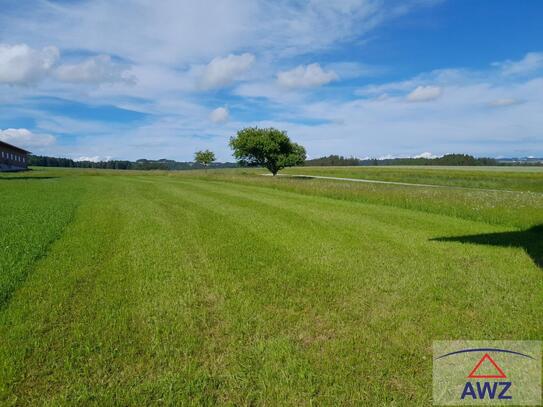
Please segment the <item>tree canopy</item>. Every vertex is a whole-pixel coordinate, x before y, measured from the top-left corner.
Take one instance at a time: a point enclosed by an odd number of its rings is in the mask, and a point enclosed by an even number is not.
[[[237,132],[237,136],[230,139],[230,145],[234,152],[234,156],[238,161],[240,165],[249,166],[262,166],[266,168],[275,176],[279,170],[288,167],[303,164],[306,158],[306,152],[304,147],[291,141],[286,132],[273,128],[246,128]]]
[[[306,161],[305,164],[307,166],[356,166],[361,165],[361,160],[355,157],[347,157],[336,155],[330,155],[324,157],[316,158]]]
[[[212,151],[208,150],[205,150],[201,151],[197,151],[195,154],[195,161],[200,164],[204,165],[206,167],[210,164],[216,159],[215,155]]]

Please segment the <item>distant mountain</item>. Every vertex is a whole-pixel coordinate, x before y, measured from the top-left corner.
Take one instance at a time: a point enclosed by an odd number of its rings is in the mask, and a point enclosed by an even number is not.
[[[502,157],[496,158],[499,163],[516,163],[523,164],[521,163],[528,164],[543,164],[543,158],[539,158],[531,156],[527,157],[516,157],[512,158]]]
[[[304,165],[311,166],[377,166],[400,165],[415,165],[426,166],[430,165],[439,166],[486,166],[509,165],[543,165],[543,159],[534,157],[512,158],[502,158],[476,157],[465,154],[447,154],[443,156],[433,157],[428,153],[414,157],[406,157],[404,158],[391,156],[378,158],[367,158],[361,159],[354,157],[346,157],[334,155],[307,160]]]

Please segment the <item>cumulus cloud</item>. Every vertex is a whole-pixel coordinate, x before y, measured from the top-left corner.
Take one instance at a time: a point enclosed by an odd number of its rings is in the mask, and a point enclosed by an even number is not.
[[[438,86],[418,86],[417,88],[407,95],[407,100],[410,102],[424,102],[434,100],[440,97],[442,93],[442,88]]]
[[[46,47],[40,50],[33,49],[25,44],[17,44],[13,45],[5,44],[0,44],[0,83],[15,84],[23,85],[36,82],[47,75],[57,61],[60,55],[59,50],[55,47]]]
[[[431,152],[424,152],[422,153],[414,156],[411,158],[419,158],[432,159],[440,157],[440,156],[432,154]]]
[[[64,64],[59,66],[55,72],[55,76],[60,80],[65,82],[80,83],[89,83],[93,84],[123,82],[132,82],[133,78],[129,76],[124,67],[113,62],[110,56],[106,55],[99,55],[75,64]]]
[[[0,83],[23,85],[35,83],[47,77],[53,77],[63,82],[74,83],[89,83],[93,84],[121,82],[133,82],[134,78],[130,76],[123,65],[114,63],[109,55],[99,55],[74,64],[59,64],[60,54],[59,49],[53,46],[49,46],[42,49],[34,49],[25,44],[10,45],[6,44],[0,44]]]
[[[229,117],[229,112],[228,108],[224,107],[220,107],[215,109],[210,113],[210,120],[214,123],[218,123],[216,124],[228,122]]]
[[[12,128],[8,128],[10,129],[0,130],[0,140],[10,144],[25,148],[40,147],[44,147],[53,144],[56,140],[54,136],[46,134],[38,134],[34,133],[27,129],[23,128],[16,129]]]
[[[248,71],[255,62],[255,56],[249,53],[245,53],[240,55],[235,55],[231,54],[225,57],[218,57],[213,59],[203,70],[200,80],[200,87],[206,90],[223,87],[237,80],[241,79],[242,75]]]
[[[278,84],[286,88],[304,88],[315,87],[323,85],[339,79],[336,73],[331,70],[327,71],[323,70],[319,64],[314,63],[306,66],[302,65],[288,71],[282,71],[277,74],[277,80]]]
[[[491,107],[502,107],[514,105],[518,104],[521,102],[519,100],[512,98],[499,98],[491,101],[488,105]]]
[[[493,64],[494,66],[498,66],[501,70],[504,75],[522,75],[531,73],[543,68],[543,53],[539,52],[530,52],[525,55],[522,59],[517,61],[509,60],[502,62],[498,62]]]

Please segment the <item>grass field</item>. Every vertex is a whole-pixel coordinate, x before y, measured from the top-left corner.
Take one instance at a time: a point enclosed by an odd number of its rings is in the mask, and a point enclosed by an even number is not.
[[[297,174],[318,175],[349,178],[360,178],[364,179],[435,185],[455,186],[459,187],[522,191],[543,192],[543,167],[419,167],[398,166],[380,167],[315,167],[289,168],[282,172],[286,174]]]
[[[38,170],[19,174],[0,174],[0,384],[0,405],[21,405],[427,405],[431,405],[432,341],[440,339],[541,339],[543,331],[543,172],[410,169],[367,170],[298,168],[287,172],[320,174],[355,177],[426,183],[519,191],[513,192],[361,184],[328,180],[261,177],[261,170],[227,170],[203,172],[153,173],[88,170]]]

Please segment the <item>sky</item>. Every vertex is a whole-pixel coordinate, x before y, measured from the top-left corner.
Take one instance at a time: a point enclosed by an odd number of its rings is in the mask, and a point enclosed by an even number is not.
[[[147,0],[0,0],[0,140],[29,149],[32,153],[88,160],[160,158],[191,161],[196,150],[211,149],[220,161],[234,161],[227,143],[241,128],[252,126],[285,129],[292,140],[305,146],[310,159],[331,154],[367,158],[438,156],[452,152],[494,157],[543,156],[543,1],[469,0]]]

